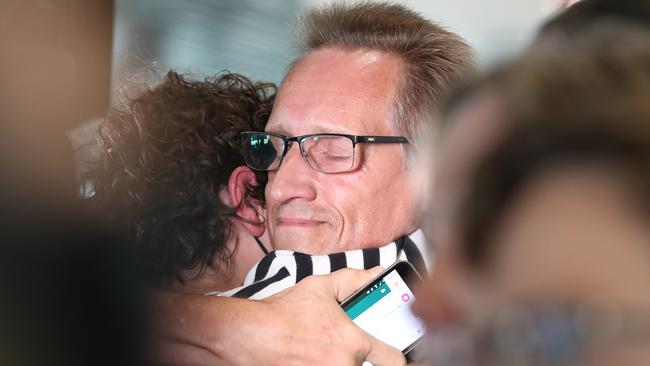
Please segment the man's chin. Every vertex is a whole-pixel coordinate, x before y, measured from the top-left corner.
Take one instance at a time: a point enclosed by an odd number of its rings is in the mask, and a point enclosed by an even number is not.
[[[279,250],[288,250],[300,252],[313,255],[328,254],[339,251],[335,248],[337,242],[333,235],[317,230],[303,229],[300,230],[292,229],[291,230],[285,229],[277,231],[271,238],[274,249]]]

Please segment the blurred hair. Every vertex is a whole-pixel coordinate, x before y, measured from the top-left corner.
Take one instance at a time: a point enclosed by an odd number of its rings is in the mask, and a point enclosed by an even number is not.
[[[539,34],[542,36],[555,33],[562,33],[568,36],[573,35],[578,35],[583,31],[595,25],[593,24],[604,21],[628,23],[648,27],[650,26],[650,1],[646,0],[583,0],[571,6],[546,22],[541,28]]]
[[[397,56],[402,60],[401,81],[391,114],[391,121],[397,132],[405,136],[417,137],[425,125],[432,119],[442,97],[446,95],[451,85],[463,77],[473,66],[471,50],[461,37],[424,18],[419,14],[401,5],[387,2],[363,2],[352,4],[338,2],[319,9],[312,9],[301,15],[299,23],[299,34],[302,51],[306,53],[323,48],[337,48],[345,50],[377,50]]]
[[[245,164],[239,143],[239,133],[248,130],[263,130],[271,110],[275,89],[273,84],[252,82],[241,75],[225,73],[200,81],[189,80],[171,70],[162,82],[112,110],[100,123],[99,140],[102,152],[98,165],[89,175],[95,186],[94,200],[109,213],[110,219],[125,225],[130,239],[136,247],[144,275],[148,281],[156,285],[164,285],[175,279],[182,280],[181,272],[194,269],[197,276],[218,259],[227,271],[232,254],[224,245],[231,235],[231,220],[236,208],[225,205],[218,196],[235,168]],[[261,201],[266,177],[258,174],[259,186],[249,188],[249,194]]]
[[[486,264],[492,249],[487,244],[489,236],[517,192],[531,179],[548,167],[569,163],[594,163],[623,168],[625,178],[629,178],[642,206],[650,213],[650,102],[650,56],[649,33],[630,27],[608,28],[599,27],[587,30],[580,37],[550,37],[519,59],[492,72],[462,92],[467,96],[479,90],[488,89],[503,97],[506,105],[503,115],[504,132],[501,140],[494,143],[493,148],[476,166],[470,177],[470,187],[461,209],[460,230],[462,237],[462,252],[468,264],[479,267]],[[463,104],[456,99],[451,108],[457,108]]]

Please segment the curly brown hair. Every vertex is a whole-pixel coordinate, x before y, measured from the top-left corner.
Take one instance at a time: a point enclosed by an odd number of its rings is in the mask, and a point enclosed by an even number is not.
[[[145,279],[154,285],[164,286],[175,280],[183,281],[182,273],[190,269],[198,275],[216,262],[228,268],[233,253],[224,245],[232,233],[230,220],[236,209],[225,205],[219,197],[219,193],[227,184],[230,175],[235,168],[245,164],[238,139],[240,132],[251,130],[263,130],[270,114],[276,88],[272,83],[254,83],[241,75],[225,73],[200,81],[191,80],[170,70],[162,82],[110,111],[99,127],[99,142],[102,152],[96,168],[89,175],[95,187],[94,199],[108,214],[110,219],[123,225],[127,231],[127,236],[135,246]],[[266,177],[258,175],[258,185],[250,188],[248,193],[261,200]]]

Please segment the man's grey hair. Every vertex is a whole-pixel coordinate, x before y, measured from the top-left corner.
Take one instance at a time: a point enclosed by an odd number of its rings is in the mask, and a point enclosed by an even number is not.
[[[339,2],[320,8],[308,10],[300,16],[298,24],[299,45],[303,56],[312,51],[324,48],[336,48],[346,50],[364,50],[385,52],[398,57],[404,62],[399,76],[400,80],[393,106],[389,110],[391,123],[397,133],[412,139],[417,139],[426,125],[433,120],[441,101],[449,91],[450,87],[473,68],[472,53],[470,48],[461,37],[428,20],[419,14],[401,5],[387,2],[363,2],[352,4]]]

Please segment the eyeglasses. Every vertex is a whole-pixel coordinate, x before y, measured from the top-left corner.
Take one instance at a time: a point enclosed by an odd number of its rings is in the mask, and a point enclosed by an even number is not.
[[[240,134],[243,152],[246,164],[252,169],[260,171],[271,171],[279,169],[283,159],[288,151],[290,142],[298,142],[301,154],[312,168],[323,173],[339,173],[351,171],[354,167],[355,161],[355,148],[358,143],[395,143],[406,144],[410,143],[405,137],[397,136],[362,136],[324,133],[290,137],[274,133],[256,132],[244,132]]]

